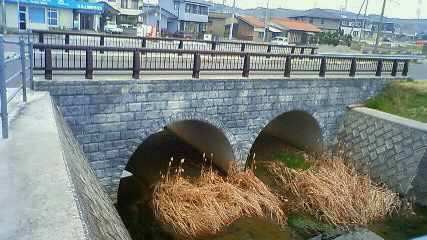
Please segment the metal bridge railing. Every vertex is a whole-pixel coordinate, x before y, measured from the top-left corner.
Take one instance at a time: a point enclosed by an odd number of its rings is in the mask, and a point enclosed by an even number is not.
[[[116,35],[85,33],[75,33],[55,31],[47,31],[33,30],[33,43],[56,44],[90,46],[124,47],[129,48],[171,49],[199,50],[208,51],[249,52],[274,53],[283,54],[315,54],[318,47],[314,46],[302,46],[280,45],[264,43],[231,41],[211,41],[192,39],[162,38],[143,37]]]
[[[29,81],[31,90],[33,87],[33,46],[29,36],[20,35],[18,41],[5,40],[3,35],[0,35],[0,94],[1,116],[2,138],[8,138],[9,135],[8,130],[8,105],[19,92],[22,90],[23,102],[27,102],[27,82]],[[5,53],[6,49],[5,47],[6,43],[8,46],[12,45],[19,46],[19,55],[5,58]],[[10,94],[7,93],[8,84],[12,83],[19,75],[21,78],[21,84],[17,88],[13,88]],[[12,73],[10,77],[6,77],[6,68],[13,69],[12,64],[16,64],[18,60],[20,63],[17,71]],[[27,59],[29,62],[27,65]],[[27,70],[29,74],[27,76]]]
[[[384,72],[396,77],[399,72],[404,76],[408,75],[410,57],[372,57],[327,56],[317,55],[285,54],[261,53],[251,53],[216,51],[183,50],[177,49],[120,48],[114,47],[99,47],[62,45],[48,44],[34,44],[35,51],[33,56],[35,65],[34,70],[44,70],[45,79],[51,79],[54,71],[71,73],[75,71],[84,71],[86,79],[93,79],[93,71],[120,71],[127,70],[132,71],[133,78],[139,79],[141,71],[193,71],[192,78],[198,78],[201,71],[242,71],[242,76],[247,77],[251,71],[271,71],[282,72],[285,77],[290,77],[291,73],[299,73],[316,72],[322,77],[331,72],[346,73],[350,76],[354,76],[358,73],[375,73],[375,76],[381,76]]]

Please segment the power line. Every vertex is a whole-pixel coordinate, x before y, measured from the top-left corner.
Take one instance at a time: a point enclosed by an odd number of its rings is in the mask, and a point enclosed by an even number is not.
[[[418,0],[418,7],[416,11],[417,19],[420,19],[421,9],[422,4],[422,0]]]

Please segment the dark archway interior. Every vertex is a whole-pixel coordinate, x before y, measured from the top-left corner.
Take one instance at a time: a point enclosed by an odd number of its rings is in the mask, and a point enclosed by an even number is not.
[[[323,152],[323,148],[321,130],[316,120],[308,113],[301,111],[291,111],[282,114],[271,121],[261,132],[252,146],[251,150],[251,154],[256,153],[258,160],[267,160],[272,153],[284,151],[290,146],[312,153],[318,154]],[[251,159],[251,155],[248,159]]]
[[[125,169],[128,174],[123,175],[131,175],[139,179],[143,184],[150,185],[159,180],[160,173],[165,174],[167,170],[169,161],[173,156],[174,160],[172,167],[177,166],[181,159],[185,159],[185,175],[190,176],[198,176],[201,166],[203,153],[206,153],[206,158],[210,158],[211,153],[213,153],[213,162],[216,168],[226,172],[229,166],[230,162],[234,160],[234,155],[233,150],[227,138],[221,130],[207,123],[190,120],[178,122],[168,125],[160,131],[149,136],[137,149],[130,159]],[[119,196],[120,192],[121,183],[119,187]],[[122,177],[121,184],[124,179]]]
[[[183,121],[168,125],[163,129],[147,138],[137,149],[129,161],[124,172],[131,176],[121,177],[117,198],[117,209],[133,239],[146,239],[155,240],[174,239],[172,232],[164,229],[161,224],[157,222],[150,204],[153,188],[153,184],[160,180],[160,173],[165,174],[167,170],[169,159],[173,156],[174,160],[172,167],[174,169],[178,166],[181,159],[185,159],[184,168],[184,177],[188,176],[195,177],[200,175],[203,152],[207,153],[208,162],[204,165],[209,166],[210,153],[214,152],[213,163],[215,170],[227,169],[229,164],[234,158],[233,150],[226,136],[217,128],[209,124],[198,121]],[[225,175],[224,170],[220,174]]]

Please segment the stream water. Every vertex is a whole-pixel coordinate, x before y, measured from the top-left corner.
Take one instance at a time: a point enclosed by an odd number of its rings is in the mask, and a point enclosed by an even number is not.
[[[167,163],[172,156],[176,159],[186,158],[185,167],[185,176],[199,176],[202,154],[166,130],[149,137],[140,147],[132,158],[126,169],[135,175],[121,179],[116,208],[134,240],[165,240],[169,239],[179,240],[190,239],[184,236],[176,234],[170,227],[159,222],[155,218],[150,203],[152,191],[151,185],[159,180],[160,172],[166,172]],[[324,224],[318,223],[323,227],[317,230],[308,229],[296,223],[299,219],[316,221],[307,216],[291,214],[289,218],[289,225],[282,228],[269,220],[249,218],[240,219],[225,228],[221,232],[214,235],[207,235],[192,239],[215,240],[235,240],[244,239],[261,240],[288,239],[292,240],[307,239],[325,231],[333,235],[340,231],[330,227],[324,228]],[[427,234],[427,208],[415,206],[414,213],[409,216],[397,216],[371,225],[369,229],[387,240],[409,239]],[[283,151],[289,147],[277,139],[264,135],[260,135],[255,144],[253,149],[257,154],[257,160],[267,159],[272,153]],[[275,185],[261,168],[256,173],[258,177],[268,185]],[[326,233],[323,239],[328,239]]]

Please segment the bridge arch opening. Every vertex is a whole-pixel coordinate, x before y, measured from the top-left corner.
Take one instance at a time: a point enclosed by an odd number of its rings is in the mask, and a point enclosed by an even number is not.
[[[258,157],[255,159],[262,160],[267,159],[271,157],[271,154],[283,151],[289,150],[289,147],[293,147],[310,153],[319,154],[323,152],[322,131],[316,119],[310,114],[304,111],[298,110],[291,110],[293,111],[286,112],[276,117],[265,126],[255,140],[251,148],[248,164],[249,164],[254,152]]]
[[[174,160],[172,167],[177,166],[181,159],[185,159],[184,167],[186,176],[198,176],[200,173],[203,153],[206,153],[207,162],[205,162],[205,167],[210,164],[211,153],[213,153],[212,161],[215,169],[225,174],[231,162],[234,161],[234,151],[226,135],[219,128],[208,123],[196,120],[185,120],[172,123],[158,130],[143,141],[132,155],[127,164],[120,180],[117,199],[118,203],[123,195],[122,186],[131,180],[128,179],[136,178],[140,184],[144,184],[148,187],[160,179],[160,172],[165,174],[167,170],[169,161],[173,156]]]
[[[117,209],[125,225],[132,235],[139,236],[143,239],[173,239],[173,234],[163,229],[154,216],[153,210],[150,204],[153,191],[153,184],[160,180],[160,170],[164,175],[167,171],[169,159],[174,156],[173,167],[177,167],[181,159],[185,159],[183,176],[199,176],[202,162],[202,154],[206,153],[208,160],[205,166],[209,164],[210,152],[214,153],[213,162],[214,168],[218,170],[220,174],[225,175],[223,170],[227,170],[229,165],[234,159],[234,151],[226,135],[218,128],[206,122],[191,120],[185,120],[172,123],[160,129],[145,139],[138,147],[130,158],[126,166],[119,183],[117,195]]]

